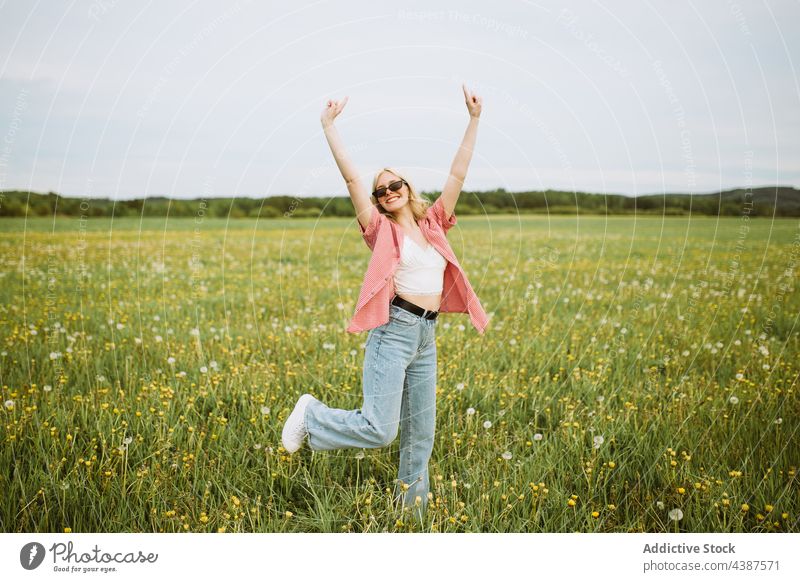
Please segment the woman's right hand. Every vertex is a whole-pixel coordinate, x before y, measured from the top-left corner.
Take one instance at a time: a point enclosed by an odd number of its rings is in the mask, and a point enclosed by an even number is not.
[[[323,126],[327,126],[333,124],[335,118],[340,114],[348,100],[347,95],[343,100],[339,101],[333,100],[328,100],[326,106],[321,115],[321,121]]]

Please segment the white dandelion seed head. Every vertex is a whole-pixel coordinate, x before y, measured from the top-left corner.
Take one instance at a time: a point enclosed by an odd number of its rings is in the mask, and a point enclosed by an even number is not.
[[[738,404],[739,403],[739,399],[737,396],[733,395],[731,395],[729,399],[729,402],[734,405]]]
[[[658,509],[660,510],[664,510],[665,508],[665,506],[663,502],[661,501],[657,501],[656,504]]]
[[[7,409],[13,409],[15,405],[14,401],[12,400],[6,400],[4,404]]]
[[[133,439],[132,437],[127,437],[125,439],[124,437],[123,443],[126,445],[130,445],[128,444],[132,443]]]
[[[605,399],[603,395],[600,395],[596,397],[596,401],[600,403],[602,403],[604,400]]]
[[[456,390],[461,391],[464,389],[465,385],[464,383],[458,383],[456,386]]]
[[[598,435],[593,438],[593,444],[594,448],[599,448],[604,442],[604,438],[602,435]]]
[[[486,429],[487,429],[491,428],[492,424],[492,422],[488,420],[483,423],[483,427]]]
[[[543,439],[543,435],[541,433],[537,433],[533,435],[533,440],[536,441],[540,441]]]
[[[466,412],[468,416],[470,416],[474,415],[476,411],[474,408],[470,407],[469,407]]]
[[[359,451],[359,452],[355,454],[355,458],[360,460],[361,459],[365,458],[365,454],[364,451]]]
[[[735,376],[736,379],[738,380],[742,380],[744,377],[745,376],[741,373],[737,373]]]
[[[206,374],[208,372],[208,368],[205,366],[201,366],[200,368],[200,372],[204,374]]]
[[[670,510],[669,514],[669,518],[673,520],[674,521],[678,521],[682,519],[683,517],[683,513],[681,509],[677,508]]]
[[[270,407],[266,406],[262,406],[260,410],[261,410],[262,415],[268,415],[270,412]]]
[[[176,362],[175,358],[170,356],[167,360],[168,364],[172,365]]]
[[[511,452],[510,451],[506,451],[502,454],[502,458],[505,460],[511,460],[513,456]]]
[[[43,391],[48,392],[52,391],[52,386],[48,384],[43,386]]]

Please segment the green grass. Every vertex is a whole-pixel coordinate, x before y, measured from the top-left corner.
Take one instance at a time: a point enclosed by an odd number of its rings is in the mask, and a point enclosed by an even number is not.
[[[307,391],[337,408],[360,408],[364,334],[345,333],[370,255],[353,220],[89,219],[0,219],[1,405],[0,434],[0,532],[240,531],[725,532],[800,531],[798,351],[800,224],[796,219],[605,217],[492,216],[460,218],[448,237],[492,321],[481,337],[464,314],[441,314],[438,329],[437,438],[430,466],[432,501],[422,527],[392,507],[388,492],[396,476],[399,439],[385,449],[300,452],[287,457],[280,447],[280,431],[299,394]],[[668,518],[674,508],[683,510],[682,521]]]

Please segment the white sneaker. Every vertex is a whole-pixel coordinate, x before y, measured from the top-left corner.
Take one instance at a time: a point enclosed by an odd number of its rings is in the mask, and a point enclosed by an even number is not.
[[[291,454],[298,450],[302,445],[307,433],[304,421],[305,410],[309,403],[314,397],[309,394],[303,394],[299,399],[292,412],[286,420],[282,433],[282,443],[287,452]]]

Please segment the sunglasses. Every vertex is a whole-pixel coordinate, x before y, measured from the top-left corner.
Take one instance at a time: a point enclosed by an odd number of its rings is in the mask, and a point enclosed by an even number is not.
[[[387,188],[393,192],[396,192],[400,190],[404,184],[407,184],[405,180],[401,179],[391,183],[387,186],[381,187],[372,193],[373,196],[377,198],[383,198],[387,193]]]

